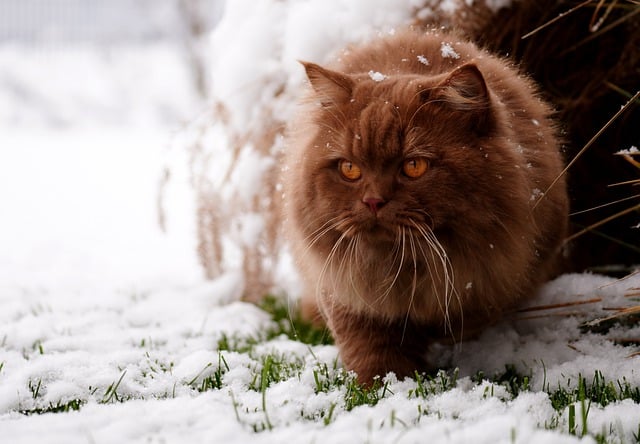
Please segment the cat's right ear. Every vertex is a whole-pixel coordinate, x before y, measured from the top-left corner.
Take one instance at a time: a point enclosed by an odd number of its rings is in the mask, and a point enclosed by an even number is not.
[[[468,63],[457,68],[438,86],[436,96],[439,100],[444,100],[448,105],[454,109],[462,111],[483,111],[488,109],[490,105],[489,93],[483,76],[476,64],[472,63]]]
[[[304,67],[311,86],[319,97],[321,103],[325,106],[329,106],[332,104],[340,104],[345,103],[351,99],[354,86],[354,82],[351,78],[344,74],[326,69],[316,64],[308,62],[299,61]]]
[[[483,76],[476,63],[468,63],[455,69],[435,88],[430,92],[429,99],[442,104],[448,109],[458,112],[455,118],[462,124],[466,123],[467,127],[472,129],[480,134],[487,134],[493,127],[493,122],[490,94]]]

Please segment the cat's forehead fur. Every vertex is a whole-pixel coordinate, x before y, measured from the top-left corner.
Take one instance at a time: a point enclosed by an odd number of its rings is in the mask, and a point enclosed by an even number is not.
[[[367,79],[358,79],[350,101],[341,106],[340,112],[345,118],[334,131],[341,134],[342,142],[339,149],[348,150],[347,154],[358,160],[368,163],[385,163],[408,154],[411,146],[405,143],[407,138],[420,122],[418,114],[422,105],[419,99],[420,93],[434,83],[429,78],[414,76],[399,76],[399,78],[387,78],[382,83]]]
[[[387,78],[383,81],[374,81],[367,76],[358,76],[349,103],[338,104],[330,113],[340,115],[341,119],[334,121],[331,130],[324,127],[330,137],[339,136],[338,144],[329,144],[333,155],[343,155],[370,165],[379,164],[389,164],[405,157],[424,155],[424,146],[412,142],[419,138],[424,140],[429,138],[430,128],[423,118],[423,114],[428,114],[429,105],[421,101],[420,95],[437,85],[441,76],[400,75]]]
[[[352,107],[356,113],[346,126],[347,130],[344,137],[353,139],[344,141],[351,145],[354,156],[369,162],[387,160],[401,155],[403,149],[402,142],[407,112],[406,105],[401,105],[388,96],[382,95],[370,95],[354,99]]]

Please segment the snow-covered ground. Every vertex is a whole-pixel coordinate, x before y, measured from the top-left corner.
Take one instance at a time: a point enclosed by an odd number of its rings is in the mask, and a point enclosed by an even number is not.
[[[621,281],[593,275],[567,275],[545,286],[531,306],[571,301],[592,301],[583,305],[523,313],[488,330],[476,341],[441,349],[441,364],[460,370],[454,388],[416,397],[416,381],[388,379],[388,390],[377,405],[346,410],[344,386],[319,392],[314,378],[325,363],[332,374],[337,352],[333,346],[310,346],[280,337],[256,347],[253,354],[216,350],[222,335],[252,336],[272,325],[271,317],[254,306],[238,301],[243,276],[231,271],[213,281],[204,281],[195,253],[195,210],[186,175],[175,174],[165,196],[166,232],[158,225],[158,192],[167,150],[175,133],[202,108],[179,48],[166,44],[120,46],[114,49],[75,45],[52,54],[13,44],[0,46],[0,443],[246,442],[417,443],[567,443],[581,440],[569,434],[569,407],[557,413],[543,387],[575,387],[580,374],[590,382],[597,370],[608,381],[640,386],[640,357],[633,355],[637,348],[616,345],[612,339],[640,338],[640,328],[615,327],[605,335],[580,333],[579,323],[605,313],[607,308],[631,305],[640,285],[640,274]],[[587,415],[590,434],[604,432],[612,442],[638,442],[640,406],[627,399],[604,407],[592,404]],[[299,365],[296,372],[262,391],[251,388],[264,363],[260,357],[280,354]],[[530,378],[530,389],[514,397],[498,384],[472,382],[471,377],[481,370],[488,376],[503,372],[508,364]],[[71,404],[78,400],[80,411],[36,414],[36,410]],[[222,370],[220,389],[198,390],[204,380]],[[311,18],[320,3],[308,2],[308,9],[298,9]]]

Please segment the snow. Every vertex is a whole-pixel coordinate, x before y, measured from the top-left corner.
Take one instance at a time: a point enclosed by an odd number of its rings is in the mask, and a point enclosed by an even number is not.
[[[556,413],[542,387],[575,387],[579,374],[590,380],[597,369],[607,381],[627,380],[634,388],[640,385],[639,356],[631,356],[636,349],[617,345],[612,339],[638,338],[640,327],[614,327],[607,334],[581,333],[580,322],[611,312],[605,308],[631,305],[630,293],[640,286],[640,274],[621,280],[587,274],[562,276],[546,285],[528,306],[580,301],[595,301],[566,308],[516,313],[468,343],[436,347],[439,365],[460,370],[452,390],[437,390],[423,398],[415,396],[416,382],[387,376],[388,393],[375,407],[344,408],[344,388],[315,393],[314,371],[324,364],[332,371],[338,352],[334,346],[310,346],[281,337],[256,346],[253,354],[216,350],[220,338],[255,336],[273,324],[269,316],[257,307],[240,301],[245,279],[240,269],[231,267],[213,281],[205,280],[196,258],[195,205],[187,172],[175,168],[163,202],[165,231],[158,222],[158,195],[164,164],[184,162],[186,154],[168,149],[195,137],[180,127],[202,108],[179,48],[165,42],[117,46],[108,50],[92,45],[73,45],[47,56],[32,47],[6,43],[0,46],[0,308],[0,436],[7,443],[250,442],[412,443],[422,441],[456,443],[591,443],[595,440],[568,435],[568,409]],[[254,111],[250,100],[260,101],[255,89],[237,89],[244,82],[270,78],[296,82],[283,61],[293,54],[321,61],[339,40],[369,35],[372,29],[398,25],[417,2],[403,1],[385,22],[368,1],[234,2],[227,10],[226,30],[246,12],[248,23],[264,31],[233,41],[249,51],[231,59],[232,45],[214,50],[227,53],[228,70],[215,91],[234,84],[237,92],[228,96],[233,125],[241,125]],[[640,406],[627,399],[604,407],[592,403],[589,413],[590,431],[610,430],[619,442],[630,442],[638,429]],[[274,352],[301,363],[299,373],[269,386],[264,395],[249,388],[264,356]],[[213,186],[235,188],[248,200],[272,159],[252,157],[251,146],[242,152],[241,164],[249,166],[245,174],[217,175]],[[504,387],[486,381],[476,384],[470,378],[481,370],[487,377],[504,371],[506,364],[529,376],[531,389],[513,397]],[[234,236],[250,244],[262,227],[259,215],[246,213]],[[23,411],[76,401],[84,402],[78,412],[23,415]],[[222,388],[200,392],[196,389],[225,365]],[[204,143],[226,144],[228,134],[214,124]],[[261,13],[266,21],[288,17],[286,31],[258,20]],[[339,36],[326,43],[326,23],[336,22]],[[281,261],[279,274],[294,281],[290,260]],[[232,163],[220,148],[220,163],[222,171]],[[322,18],[316,28],[304,28],[314,16]],[[391,2],[377,1],[376,7],[388,12]],[[248,62],[256,69],[251,74],[241,70]],[[273,429],[256,432],[268,420]],[[277,41],[259,41],[277,33]],[[326,414],[333,408],[331,420],[325,425]],[[357,23],[360,29],[343,30]]]
[[[456,59],[460,58],[460,56],[453,48],[451,44],[451,43],[442,42],[440,50],[442,58],[451,58]]]
[[[635,146],[631,146],[630,148],[618,151],[616,154],[623,155],[634,155],[640,153],[640,150]]]
[[[532,191],[532,193],[530,199],[532,201],[534,201],[544,195],[544,193],[539,189],[538,188],[534,188]]]
[[[426,66],[430,65],[429,64],[429,62],[427,58],[423,55],[418,55],[417,58],[418,61]]]
[[[376,82],[380,82],[386,79],[386,77],[384,74],[372,70],[368,72],[368,74],[371,79]]]

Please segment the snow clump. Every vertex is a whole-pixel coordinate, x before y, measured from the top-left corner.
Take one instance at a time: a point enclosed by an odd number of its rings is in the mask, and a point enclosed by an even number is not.
[[[368,72],[369,76],[372,80],[376,82],[380,82],[386,79],[387,78],[384,74],[372,70]]]
[[[448,43],[442,42],[440,50],[443,58],[448,58],[459,59],[460,55],[454,50],[450,43]]]

